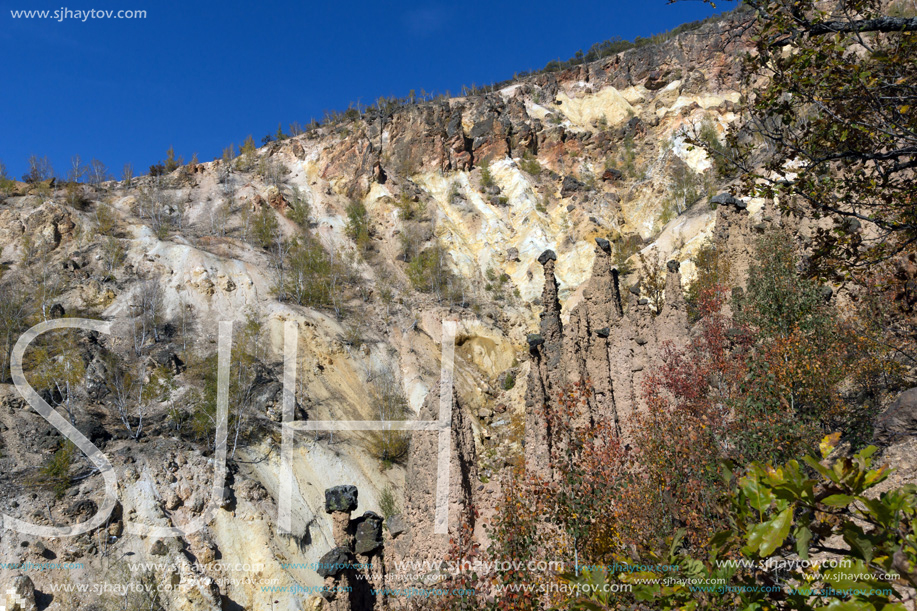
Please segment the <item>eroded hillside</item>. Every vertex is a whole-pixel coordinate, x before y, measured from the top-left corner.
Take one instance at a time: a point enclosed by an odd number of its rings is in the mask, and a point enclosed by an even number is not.
[[[112,321],[111,335],[66,331],[26,353],[26,377],[41,395],[105,453],[117,473],[119,504],[104,528],[76,537],[43,538],[7,530],[0,541],[6,562],[81,563],[83,568],[30,574],[40,606],[49,609],[115,608],[118,592],[54,592],[61,584],[192,583],[191,589],[158,594],[164,609],[268,609],[278,595],[261,587],[319,587],[327,580],[310,566],[336,546],[335,519],[326,514],[326,489],[345,484],[358,487],[358,510],[400,517],[404,533],[385,530],[386,556],[372,546],[365,558],[435,557],[446,540],[428,535],[434,443],[422,438],[408,450],[407,435],[331,432],[295,435],[292,535],[278,528],[284,325],[293,322],[299,334],[295,400],[297,420],[391,420],[433,417],[439,398],[443,321],[456,321],[454,462],[462,479],[453,481],[454,520],[473,503],[492,510],[498,471],[521,460],[533,380],[548,379],[539,351],[545,313],[573,329],[601,298],[585,289],[596,268],[621,287],[614,308],[651,319],[679,307],[675,293],[692,281],[695,254],[710,240],[739,240],[772,219],[762,201],[710,203],[732,180],[704,151],[687,143],[691,135],[715,144],[741,103],[735,59],[742,44],[726,19],[670,40],[557,73],[539,74],[492,93],[382,108],[255,149],[123,183],[15,185],[0,205],[4,330],[9,346],[30,325],[67,316]],[[3,513],[40,525],[62,525],[92,517],[104,496],[101,475],[6,384],[3,388]],[[235,322],[229,426],[229,474],[207,527],[184,538],[137,537],[126,532],[125,522],[165,526],[184,525],[208,506],[214,474],[213,445],[218,321]],[[644,337],[636,331],[624,339],[652,354],[667,331]],[[599,316],[581,339],[614,323],[607,299]],[[735,208],[743,217],[731,235],[716,220]],[[131,605],[154,596],[134,591]]]

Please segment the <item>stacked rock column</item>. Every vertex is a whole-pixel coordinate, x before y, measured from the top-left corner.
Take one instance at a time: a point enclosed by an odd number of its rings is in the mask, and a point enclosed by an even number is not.
[[[385,608],[385,597],[374,593],[384,587],[384,559],[382,555],[382,517],[372,512],[367,512],[362,516],[352,520],[351,515],[358,505],[358,489],[351,485],[331,487],[325,491],[325,511],[332,517],[332,529],[335,547],[320,559],[318,573],[325,578],[323,596],[327,603],[326,608],[330,611],[371,611]]]

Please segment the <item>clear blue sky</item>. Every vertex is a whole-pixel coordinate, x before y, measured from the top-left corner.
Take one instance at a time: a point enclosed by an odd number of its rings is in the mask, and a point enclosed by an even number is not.
[[[0,90],[0,159],[16,179],[25,173],[29,154],[48,155],[58,175],[66,174],[71,155],[101,159],[118,176],[125,161],[134,163],[135,174],[144,173],[172,145],[187,161],[195,151],[203,162],[214,158],[231,142],[239,143],[250,133],[257,141],[283,124],[321,118],[326,109],[346,109],[349,102],[371,103],[381,95],[406,95],[410,89],[457,93],[463,84],[482,84],[511,78],[514,72],[540,68],[553,59],[566,59],[595,42],[618,36],[628,39],[650,35],[715,12],[701,1],[667,5],[665,0],[593,1],[586,0],[509,2],[468,0],[464,2],[236,2],[121,0],[0,0],[0,53],[4,70]],[[146,19],[66,19],[12,19],[11,10],[30,9],[147,10]]]

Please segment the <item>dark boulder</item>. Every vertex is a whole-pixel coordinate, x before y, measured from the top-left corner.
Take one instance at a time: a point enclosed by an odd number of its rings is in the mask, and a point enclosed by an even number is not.
[[[529,345],[530,349],[534,349],[544,344],[545,341],[542,335],[538,334],[529,334],[527,337],[527,342]]]
[[[383,544],[382,535],[382,525],[383,521],[382,517],[370,511],[365,513],[362,517],[355,520],[356,526],[354,541],[354,550],[356,554],[368,554],[380,548]]]
[[[735,207],[740,210],[747,209],[747,203],[739,199],[728,193],[722,193],[715,196],[710,200],[712,204],[721,205],[730,205]]]
[[[407,531],[408,526],[406,521],[402,515],[398,514],[399,515],[393,515],[386,519],[385,523],[390,533],[393,538],[394,538]]]
[[[613,182],[619,180],[623,178],[623,173],[619,170],[613,168],[609,168],[604,170],[601,176],[603,181],[608,181]]]
[[[917,435],[917,387],[904,391],[888,408],[879,418],[875,428],[874,438],[878,441],[884,443],[891,443]]]
[[[552,250],[548,249],[541,254],[537,259],[540,264],[545,265],[549,261],[556,261],[557,259],[556,253]]]
[[[340,512],[351,512],[357,509],[358,503],[358,491],[355,485],[343,485],[327,489],[325,492],[325,509],[327,513]]]
[[[564,198],[569,197],[576,193],[587,189],[586,185],[571,176],[565,176],[562,183],[561,190],[561,197]]]
[[[316,572],[323,578],[336,577],[344,571],[353,569],[355,562],[355,558],[351,552],[345,548],[341,547],[337,547],[328,552],[320,558]]]
[[[623,132],[623,136],[626,138],[632,138],[645,135],[646,133],[646,128],[642,121],[637,117],[632,117],[625,126]]]

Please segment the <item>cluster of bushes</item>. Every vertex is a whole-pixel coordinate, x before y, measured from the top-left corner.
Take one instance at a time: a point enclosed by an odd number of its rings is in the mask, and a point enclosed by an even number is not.
[[[300,305],[311,307],[333,307],[339,311],[342,304],[344,290],[354,279],[354,273],[347,260],[338,253],[329,253],[315,237],[307,234],[292,240],[289,246],[284,273],[278,292],[281,298],[290,300]]]
[[[289,136],[283,132],[282,123],[278,123],[277,131],[273,134],[266,134],[261,141],[263,146],[275,141],[282,141],[287,139],[291,136]],[[298,131],[301,133],[302,129],[296,124],[290,126],[291,134],[296,135],[294,129],[294,125],[298,127]]]
[[[485,279],[484,290],[494,293],[494,298],[499,301],[504,299],[503,291],[510,283],[511,279],[509,275],[504,272],[499,272],[492,267],[489,267],[484,274]],[[515,289],[517,296],[518,294],[518,289]]]
[[[539,176],[542,171],[542,166],[534,155],[527,150],[520,161],[519,165],[520,169],[533,176]]]
[[[395,494],[390,486],[386,486],[380,493],[379,506],[383,516],[386,519],[400,513],[400,509],[396,499]]]
[[[462,95],[471,96],[495,91],[526,77],[543,72],[553,72],[613,55],[629,49],[662,43],[682,33],[698,29],[707,23],[719,20],[723,16],[713,16],[704,20],[687,23],[667,32],[644,38],[638,36],[632,41],[614,38],[592,45],[587,52],[579,51],[567,61],[553,60],[541,70],[518,72],[511,79],[480,86],[475,84],[461,87]],[[261,140],[262,145],[313,132],[323,126],[332,126],[365,118],[370,121],[380,117],[391,117],[397,109],[429,100],[441,100],[451,97],[451,92],[438,93],[422,91],[419,96],[412,90],[406,97],[382,96],[372,105],[350,104],[346,110],[326,110],[320,121],[313,119],[305,127],[297,122],[290,123],[286,134],[279,122],[276,133],[265,135]],[[23,181],[30,183],[40,183],[54,176],[53,168],[47,157],[31,156],[30,169],[23,177]],[[148,171],[149,175],[154,177],[167,175],[185,164],[183,158],[175,155],[174,147],[170,147],[165,159],[151,165]],[[240,157],[246,157],[237,162],[237,168],[243,171],[251,170],[254,164],[253,153],[256,148],[255,140],[250,134],[240,150]],[[223,160],[229,162],[235,158],[234,144],[223,151]],[[536,176],[540,171],[540,166],[527,160],[528,172]],[[123,178],[129,183],[134,174],[132,170]],[[4,187],[0,177],[0,191]]]
[[[61,445],[50,458],[46,461],[41,470],[42,484],[53,490],[57,498],[61,498],[69,488],[71,483],[71,477],[70,473],[73,463],[76,447],[68,438]]]
[[[359,250],[364,251],[368,249],[370,244],[370,219],[368,211],[362,201],[354,200],[346,208],[347,221],[346,226],[346,233],[349,238],[353,240]]]
[[[140,189],[136,200],[135,211],[139,217],[149,221],[151,229],[159,239],[163,239],[175,228],[181,229],[184,223],[185,201],[176,197],[166,189],[163,183],[158,181],[145,188]]]
[[[265,184],[276,186],[280,185],[284,179],[290,172],[289,168],[284,164],[265,156],[260,158],[255,169],[255,174],[264,181]]]
[[[426,213],[426,204],[422,201],[415,201],[411,196],[406,193],[402,193],[399,198],[394,204],[400,213],[400,217],[402,221],[409,221],[421,219]]]
[[[398,380],[393,373],[386,371],[376,377],[370,387],[369,392],[373,409],[378,415],[380,421],[398,421],[405,420],[409,414],[409,407],[407,399]],[[401,463],[406,460],[410,446],[411,435],[409,431],[390,430],[371,432],[368,436],[368,449],[371,455],[382,463],[384,469],[396,463]]]
[[[657,315],[661,312],[665,301],[666,274],[663,262],[659,260],[659,254],[653,249],[647,257],[643,252],[638,253],[640,284],[641,295],[645,295]]]
[[[274,244],[276,240],[282,238],[279,233],[280,228],[279,223],[272,208],[265,205],[260,208],[253,216],[251,220],[251,232],[254,242],[263,249],[268,249]]]
[[[698,29],[707,23],[719,20],[723,16],[713,16],[704,20],[687,23],[667,32],[644,38],[638,36],[632,41],[615,38],[594,44],[585,52],[579,51],[567,61],[555,60],[548,63],[542,71],[518,72],[510,79],[484,86],[472,85],[462,87],[462,95],[477,95],[505,87],[520,79],[541,72],[553,72],[613,55],[629,49],[662,43],[682,33]],[[423,91],[419,96],[412,90],[406,97],[382,96],[372,105],[350,104],[346,110],[327,110],[320,121],[312,120],[305,127],[296,122],[290,124],[285,134],[280,123],[275,133],[265,135],[261,141],[262,145],[313,132],[323,126],[331,126],[362,119],[373,120],[377,117],[390,117],[398,108],[429,100],[437,100],[452,97],[448,91],[439,94]],[[53,168],[47,157],[38,157],[33,155],[30,159],[30,169],[23,177],[23,182],[40,183],[54,176]],[[151,165],[148,171],[149,175],[154,177],[167,175],[184,165],[184,158],[175,154],[174,148],[170,146],[165,159]],[[253,138],[250,134],[240,150],[240,156],[236,167],[243,171],[251,170],[254,164],[253,154],[257,147]],[[537,176],[541,169],[537,161],[525,160],[523,170]],[[231,144],[223,153],[223,159],[228,162],[236,158],[234,152],[235,146]],[[128,184],[133,176],[133,169],[125,172],[124,179]],[[4,177],[0,173],[0,193],[4,188]]]
[[[626,51],[631,49],[660,44],[683,33],[697,30],[703,26],[723,19],[723,15],[715,15],[702,20],[693,21],[678,26],[671,30],[647,37],[638,36],[632,41],[625,40],[619,37],[615,37],[592,45],[585,53],[581,50],[568,60],[551,60],[542,71],[547,72],[555,72],[585,63],[588,63]]]
[[[708,117],[700,125],[696,133],[690,136],[689,141],[693,143],[695,142],[705,150],[711,160],[716,176],[721,179],[728,179],[736,176],[737,170],[734,162],[738,157],[737,152],[728,145],[722,142],[715,126]]]
[[[11,193],[15,183],[7,174],[6,166],[0,160],[0,195],[5,196]]]
[[[148,172],[151,177],[156,177],[163,176],[172,172],[184,165],[184,160],[182,156],[176,157],[175,154],[174,147],[170,146],[167,152],[166,159],[151,165]]]
[[[685,212],[704,197],[708,197],[714,194],[715,182],[709,172],[702,174],[695,173],[688,165],[678,161],[672,173],[659,222],[663,225]]]
[[[467,302],[466,288],[461,278],[455,275],[449,267],[447,260],[448,253],[440,244],[434,243],[412,257],[406,268],[406,273],[411,284],[416,290],[434,295],[439,299],[447,302],[460,304],[464,306]]]
[[[613,265],[618,268],[619,272],[622,277],[630,274],[634,271],[631,265],[628,261],[632,256],[639,252],[643,245],[643,239],[637,234],[630,234],[626,235],[620,235],[612,241],[612,253],[611,257]]]
[[[496,186],[496,182],[490,169],[489,161],[486,158],[479,163],[480,178],[482,187],[487,188]]]
[[[238,441],[245,441],[258,432],[257,422],[251,414],[255,391],[263,375],[259,342],[262,326],[258,317],[249,311],[243,324],[235,326],[230,358],[228,416],[227,425],[230,456],[234,456]],[[177,433],[188,432],[194,440],[214,445],[217,425],[218,365],[218,354],[211,354],[193,359],[189,358],[186,377],[194,386],[186,402],[191,408],[186,411],[176,410],[170,411]]]
[[[715,243],[708,241],[699,248],[693,259],[694,266],[696,271],[694,281],[689,284],[685,291],[685,298],[690,323],[696,322],[701,316],[702,298],[720,286],[726,286],[729,282],[731,267],[730,262],[722,253]]]
[[[299,188],[300,187],[294,185],[291,191],[289,199],[289,209],[287,213],[288,218],[304,229],[308,229],[311,224],[311,207],[309,202]]]

